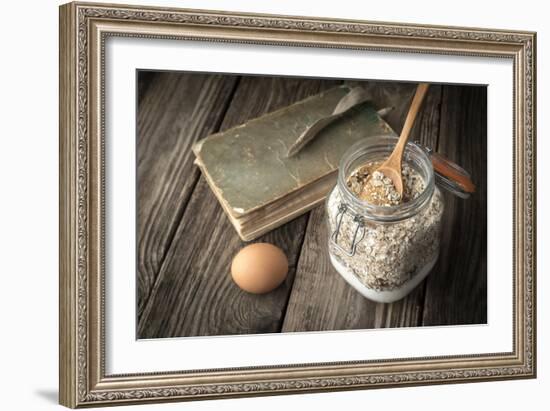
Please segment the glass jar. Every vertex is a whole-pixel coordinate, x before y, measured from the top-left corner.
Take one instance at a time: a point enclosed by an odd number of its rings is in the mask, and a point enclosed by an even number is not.
[[[394,206],[375,206],[360,199],[352,193],[347,184],[349,176],[360,167],[366,164],[385,160],[391,153],[397,141],[395,137],[382,136],[369,138],[354,145],[342,156],[337,183],[328,196],[326,202],[329,233],[328,246],[331,263],[341,276],[352,286],[366,298],[379,302],[389,303],[403,298],[415,288],[427,275],[436,263],[439,254],[441,221],[444,207],[443,197],[435,182],[434,172],[429,155],[422,147],[414,143],[408,143],[402,160],[424,180],[424,190],[410,201]]]

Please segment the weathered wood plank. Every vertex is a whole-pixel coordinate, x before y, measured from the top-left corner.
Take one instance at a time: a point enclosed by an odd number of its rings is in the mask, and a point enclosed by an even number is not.
[[[240,290],[232,281],[229,270],[232,258],[244,244],[238,237],[202,176],[194,191],[188,207],[184,214],[152,292],[138,328],[138,338],[259,333],[276,332],[280,330],[289,292],[292,286],[297,259],[307,221],[307,214],[256,240],[269,242],[281,247],[289,258],[289,274],[285,283],[275,291],[263,296],[250,295]],[[262,114],[282,107],[337,84],[330,81],[256,77],[245,77],[240,82],[221,128],[225,129],[237,125]]]
[[[139,105],[145,96],[148,89],[153,82],[158,72],[154,71],[144,70],[140,70],[137,74],[137,81],[136,79],[137,87],[137,101]]]
[[[407,298],[391,304],[376,304],[363,297],[344,281],[331,265],[327,250],[328,236],[324,206],[312,210],[300,257],[296,276],[283,326],[283,331],[337,330],[415,326],[420,324],[424,301],[424,285],[420,285]],[[379,108],[383,107],[394,106],[393,114],[398,114],[400,118],[393,118],[393,128],[399,133],[403,123],[413,94],[415,90],[415,85],[397,85],[393,83],[384,84],[367,82],[361,85],[372,93],[372,99]],[[441,94],[441,86],[432,86],[428,94],[422,110],[412,131],[411,138],[432,147],[436,147],[439,131],[439,118]]]
[[[438,151],[461,165],[471,173],[473,181],[477,186],[477,191],[469,200],[463,200],[445,193],[445,211],[442,224],[443,228],[440,259],[427,279],[426,298],[423,316],[423,325],[450,325],[487,323],[487,263],[486,259],[487,243],[487,184],[486,180],[487,148],[487,91],[485,87],[470,87],[444,86],[443,91],[440,138]]]
[[[385,120],[395,132],[399,134],[402,128],[409,106],[411,100],[416,88],[416,83],[404,83],[376,81],[345,81],[345,83],[354,86],[360,86],[365,89],[369,99],[378,110],[385,108],[393,108],[388,114],[384,116]]]
[[[137,293],[139,317],[153,285],[180,218],[198,178],[198,173],[193,164],[194,157],[190,149],[193,142],[217,130],[225,113],[237,81],[237,76],[227,76],[165,72],[152,74],[145,71],[146,79],[141,79],[141,89],[143,96],[138,99],[137,140],[137,268],[138,288]]]

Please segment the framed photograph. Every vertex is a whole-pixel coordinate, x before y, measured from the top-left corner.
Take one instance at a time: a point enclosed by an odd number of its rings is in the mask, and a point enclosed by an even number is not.
[[[100,4],[72,3],[60,6],[60,403],[70,408],[138,403],[527,378],[536,377],[535,280],[536,34],[525,32]]]

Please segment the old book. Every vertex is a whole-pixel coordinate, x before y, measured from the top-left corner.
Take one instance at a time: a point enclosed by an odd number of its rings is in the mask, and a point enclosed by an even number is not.
[[[369,136],[396,135],[368,101],[358,104],[325,128],[306,146],[295,155],[288,158],[288,150],[304,131],[318,120],[329,116],[338,103],[351,89],[346,86],[340,86],[311,97],[284,108],[262,116],[234,128],[207,137],[197,142],[193,147],[197,162],[207,181],[241,238],[246,241],[252,240],[302,214],[322,202],[335,183],[339,161],[344,152],[354,143]]]

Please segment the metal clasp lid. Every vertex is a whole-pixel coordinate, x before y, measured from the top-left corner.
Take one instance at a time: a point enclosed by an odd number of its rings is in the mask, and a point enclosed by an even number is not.
[[[336,216],[336,225],[335,230],[331,233],[330,238],[332,245],[342,252],[351,257],[355,254],[357,246],[363,239],[365,236],[365,221],[363,217],[350,211],[348,206],[342,202],[338,208],[338,212]],[[343,219],[346,213],[353,217],[353,220],[356,224],[352,241],[349,250],[344,248],[338,244],[338,239]]]

